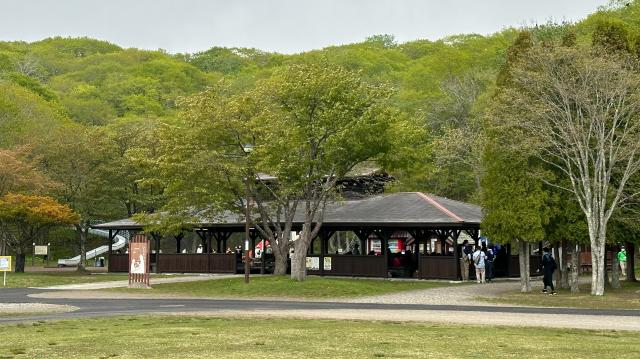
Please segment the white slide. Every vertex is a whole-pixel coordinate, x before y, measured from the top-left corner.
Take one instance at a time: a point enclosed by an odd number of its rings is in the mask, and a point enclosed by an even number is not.
[[[86,259],[91,259],[108,252],[108,245],[103,245],[87,252],[86,253]],[[117,235],[114,237],[114,241],[112,245],[112,250],[118,250],[123,248],[127,244],[127,239],[121,235]],[[79,255],[69,259],[58,259],[58,266],[75,266],[79,264],[80,259],[80,255]],[[109,232],[105,230],[89,229],[89,233],[95,235],[102,237],[109,238]]]

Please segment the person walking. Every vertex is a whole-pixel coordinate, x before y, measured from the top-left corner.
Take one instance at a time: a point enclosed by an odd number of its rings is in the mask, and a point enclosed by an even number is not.
[[[543,288],[542,293],[548,293],[551,295],[557,295],[553,283],[553,274],[557,267],[556,260],[552,257],[549,246],[545,246],[543,249],[542,264],[541,262],[543,273]],[[551,289],[550,293],[548,292],[547,287]]]
[[[468,240],[464,240],[460,248],[460,267],[461,271],[462,281],[469,281],[469,266],[471,259],[472,250]]]
[[[473,254],[473,262],[475,267],[476,277],[477,283],[485,283],[485,268],[486,256],[484,252],[482,251],[481,246],[477,245],[474,253]]]
[[[626,252],[624,247],[623,246],[619,252],[618,252],[617,256],[619,263],[621,274],[621,276],[626,277],[626,265],[627,259]]]

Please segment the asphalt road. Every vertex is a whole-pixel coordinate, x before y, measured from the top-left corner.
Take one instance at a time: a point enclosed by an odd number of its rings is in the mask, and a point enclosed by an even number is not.
[[[637,317],[640,321],[640,311],[635,310],[551,308],[516,307],[506,306],[467,306],[445,305],[403,304],[349,303],[333,302],[255,300],[183,299],[66,299],[32,298],[26,295],[45,292],[47,290],[27,289],[0,289],[0,303],[42,303],[72,305],[80,309],[72,312],[49,314],[39,314],[27,317],[17,316],[0,317],[0,323],[7,323],[37,320],[45,320],[143,314],[148,313],[194,312],[256,311],[265,310],[332,310],[339,309],[389,311],[396,310],[473,312],[494,313],[558,314],[565,314],[595,316],[610,316]]]

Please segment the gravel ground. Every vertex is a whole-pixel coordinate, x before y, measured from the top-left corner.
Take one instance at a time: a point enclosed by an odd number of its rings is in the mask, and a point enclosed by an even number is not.
[[[78,308],[74,306],[64,305],[59,305],[40,303],[0,303],[0,315],[7,314],[19,314],[28,313],[29,315],[45,313],[54,313],[69,312],[77,310]]]
[[[499,296],[503,293],[520,289],[520,283],[516,280],[502,280],[504,281],[481,284],[461,284],[438,288],[419,290],[349,299],[336,300],[341,302],[358,303],[408,304],[458,305],[468,305],[466,306],[481,305],[483,306],[499,304],[489,304],[485,302],[480,302],[475,299],[477,297],[495,297]],[[533,281],[532,286],[535,290],[537,282]]]
[[[464,305],[498,305],[500,304],[480,302],[473,298],[481,296],[486,297],[496,297],[505,292],[518,290],[520,285],[518,280],[503,280],[503,281],[484,284],[455,284],[445,287],[395,293],[355,298],[325,299],[320,301],[359,303],[406,304]],[[121,282],[107,282],[49,287],[46,289],[65,289],[60,291],[39,293],[28,295],[34,298],[100,299],[109,298],[145,299],[154,298],[162,299],[175,298],[183,299],[202,298],[187,295],[155,294],[151,291],[143,294],[129,293],[117,293],[97,291],[101,289],[120,287],[125,287],[129,284],[125,281]],[[174,282],[227,278],[233,276],[217,275],[218,276],[180,277],[154,280],[151,284],[169,283]],[[216,297],[216,299],[235,299],[232,297]],[[250,298],[254,300],[260,299],[271,300],[275,298]],[[281,298],[281,300],[300,300],[302,299]],[[532,287],[536,288],[538,282],[534,281]]]

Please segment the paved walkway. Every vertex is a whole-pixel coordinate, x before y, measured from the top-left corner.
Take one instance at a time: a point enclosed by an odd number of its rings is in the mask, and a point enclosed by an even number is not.
[[[249,316],[318,319],[413,321],[477,325],[491,325],[609,330],[628,330],[640,332],[640,311],[520,307],[512,305],[488,304],[475,300],[479,296],[488,297],[497,296],[504,292],[518,290],[520,283],[516,280],[504,280],[488,284],[457,284],[445,287],[350,299],[319,301],[286,301],[253,299],[247,300],[232,299],[178,298],[174,296],[138,295],[139,300],[131,299],[120,293],[101,292],[94,289],[122,287],[128,285],[126,281],[109,282],[50,287],[58,290],[51,290],[17,289],[0,294],[0,302],[29,302],[36,308],[40,302],[44,305],[68,305],[80,309],[70,312],[36,316],[0,318],[0,322],[18,322],[26,320],[40,320],[118,315],[153,314],[175,315],[182,314],[201,316]],[[155,279],[154,284],[175,282],[230,278],[236,275],[199,275]],[[536,290],[540,285],[540,281],[534,281],[532,287]]]

